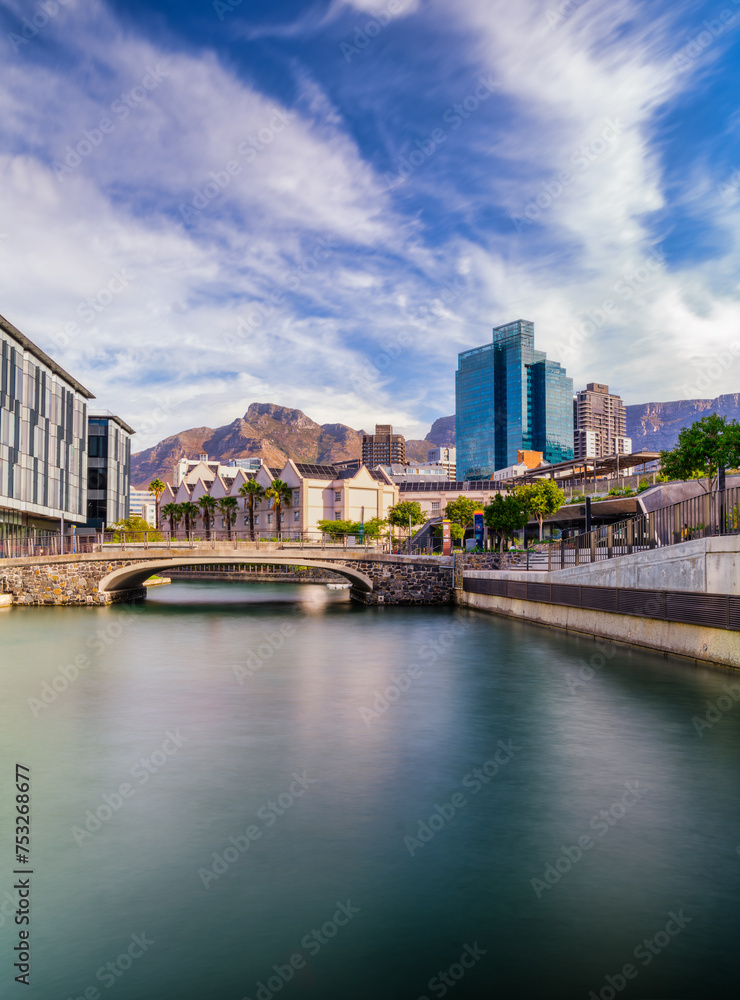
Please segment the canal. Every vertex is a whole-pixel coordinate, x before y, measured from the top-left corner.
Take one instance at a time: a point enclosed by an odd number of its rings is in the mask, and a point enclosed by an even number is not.
[[[155,588],[141,606],[94,609],[11,609],[0,617],[2,727],[0,934],[3,998],[114,1000],[381,1000],[492,998],[722,998],[736,995],[740,914],[740,676],[464,610],[362,607],[323,586],[196,582]],[[30,931],[30,987],[13,983],[19,941],[12,809],[16,762],[31,768]]]

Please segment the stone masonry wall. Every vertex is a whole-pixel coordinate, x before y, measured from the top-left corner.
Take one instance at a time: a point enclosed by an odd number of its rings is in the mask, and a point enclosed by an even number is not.
[[[104,605],[112,603],[127,602],[145,597],[146,587],[110,594],[99,594],[99,581],[115,569],[143,563],[142,558],[116,557],[94,560],[77,560],[61,557],[57,560],[0,566],[0,590],[13,595],[14,603],[25,605]],[[344,563],[367,575],[373,582],[374,591],[367,594],[353,587],[350,594],[354,600],[365,604],[410,605],[449,604],[453,598],[452,560],[432,557],[382,556],[375,558],[328,558],[322,554],[324,562]]]
[[[453,599],[453,582],[452,565],[442,565],[440,561],[431,557],[429,563],[419,559],[403,561],[352,560],[351,565],[371,578],[374,590],[368,593],[352,588],[351,597],[361,603],[372,605],[424,605],[449,604]]]
[[[101,579],[114,569],[138,561],[130,560],[106,561],[63,562],[48,564],[34,564],[0,567],[0,581],[2,592],[12,594],[16,605],[107,605],[112,603],[129,602],[146,596],[146,587],[113,594],[99,594],[98,587]]]

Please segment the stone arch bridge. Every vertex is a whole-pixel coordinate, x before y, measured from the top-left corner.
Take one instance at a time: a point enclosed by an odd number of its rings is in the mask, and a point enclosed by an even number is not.
[[[454,589],[454,561],[452,557],[388,555],[362,551],[357,552],[296,549],[277,549],[271,552],[239,551],[230,546],[210,546],[200,548],[129,548],[60,556],[42,556],[0,560],[0,583],[3,593],[12,595],[14,603],[23,605],[96,606],[141,599],[146,596],[145,582],[149,577],[172,570],[206,565],[227,567],[241,565],[299,566],[327,570],[344,576],[351,585],[351,598],[361,603],[390,605],[445,604],[452,601]]]

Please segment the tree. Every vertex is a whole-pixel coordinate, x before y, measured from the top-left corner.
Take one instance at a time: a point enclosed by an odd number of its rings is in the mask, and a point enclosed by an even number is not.
[[[174,536],[178,525],[183,516],[182,505],[171,502],[162,508],[162,514],[169,519],[171,536]]]
[[[484,523],[499,536],[500,544],[500,551],[503,552],[505,539],[512,537],[515,532],[525,527],[529,518],[529,513],[519,498],[514,494],[510,494],[505,497],[501,494],[497,494],[489,505],[484,508]]]
[[[219,510],[223,515],[227,525],[228,539],[231,540],[232,536],[232,525],[236,522],[238,510],[238,499],[234,496],[228,496],[218,500],[217,505]]]
[[[463,529],[463,539],[464,537],[464,530],[474,525],[474,513],[481,508],[477,502],[465,497],[461,497],[456,500],[449,502],[445,508],[445,514],[446,518],[456,525]]]
[[[209,495],[204,493],[197,502],[203,517],[206,540],[210,539],[210,534],[211,526],[217,507],[217,500]]]
[[[549,479],[539,479],[530,484],[522,485],[515,488],[514,494],[528,513],[532,514],[536,517],[539,527],[539,541],[543,541],[543,524],[544,518],[557,512],[566,500],[565,496],[554,480]]]
[[[159,527],[159,501],[166,488],[165,484],[160,478],[155,478],[149,485],[148,490],[153,496],[155,499],[155,523],[157,530]]]
[[[343,538],[350,534],[356,534],[359,530],[359,524],[348,520],[336,519],[338,520],[324,519],[317,521],[317,526],[321,532],[328,535],[333,539]]]
[[[200,509],[198,505],[190,501],[186,501],[179,505],[184,519],[186,534],[189,536],[193,526],[196,522],[197,518],[200,513]]]
[[[410,528],[424,524],[427,520],[418,501],[401,501],[389,509],[387,521],[391,528],[396,527],[408,530],[410,539]]]
[[[162,540],[161,534],[147,523],[145,519],[138,515],[131,515],[108,526],[108,531],[114,532],[113,541],[119,541],[140,542],[145,540],[154,541]]]
[[[388,524],[386,520],[376,517],[363,522],[356,522],[348,520],[320,520],[316,523],[319,530],[333,538],[342,538],[349,535],[360,536],[361,532],[365,538],[378,539],[383,528]]]
[[[246,498],[249,518],[250,538],[253,542],[255,537],[254,520],[254,506],[264,499],[264,488],[252,477],[239,488],[239,495]]]
[[[740,464],[740,425],[734,420],[729,422],[715,413],[694,422],[691,426],[680,431],[675,449],[661,451],[662,473],[670,478],[683,480],[701,478],[707,478],[706,492],[714,490],[720,467],[734,467]]]
[[[376,516],[363,522],[362,526],[364,538],[377,539],[380,537],[382,531],[388,524],[387,520]],[[360,524],[358,521],[357,527],[359,535]]]
[[[276,513],[278,534],[282,529],[282,505],[289,506],[292,498],[292,491],[290,485],[279,479],[275,479],[265,492],[265,497],[272,502],[273,509]]]

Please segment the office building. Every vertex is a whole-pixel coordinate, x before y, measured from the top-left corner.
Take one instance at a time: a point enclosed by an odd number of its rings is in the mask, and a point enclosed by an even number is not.
[[[8,321],[0,316],[0,537],[22,537],[35,532],[59,532],[61,524],[84,525],[87,517],[87,404],[93,395]]]
[[[517,454],[517,464],[495,471],[494,476],[494,482],[502,482],[512,481],[535,470],[548,468],[549,463],[543,461],[543,457],[541,452],[519,450]]]
[[[405,438],[399,434],[394,435],[392,425],[376,425],[375,434],[363,436],[362,447],[362,464],[371,469],[379,465],[387,465],[395,463],[405,463],[406,459]]]
[[[90,411],[88,417],[87,528],[99,531],[104,530],[109,525],[129,516],[130,491],[131,438],[135,431],[119,417],[108,411]]]
[[[446,469],[447,478],[453,481],[456,479],[456,447],[439,446],[429,450],[427,460],[430,464],[442,466]]]
[[[620,454],[630,454],[632,450],[632,440],[626,436],[626,409],[620,396],[609,393],[609,385],[597,383],[588,383],[586,389],[578,392],[573,401],[574,431],[574,459],[599,458]]]
[[[494,329],[492,343],[460,353],[456,382],[456,428],[457,476],[465,480],[490,480],[496,470],[516,465],[518,451],[541,451],[544,460],[552,464],[573,458],[573,383],[559,363],[547,359],[546,353],[534,349],[534,323],[519,320]]]
[[[129,488],[129,516],[138,516],[144,519],[147,523],[153,527],[156,525],[156,503],[152,494],[148,490],[144,490]]]

